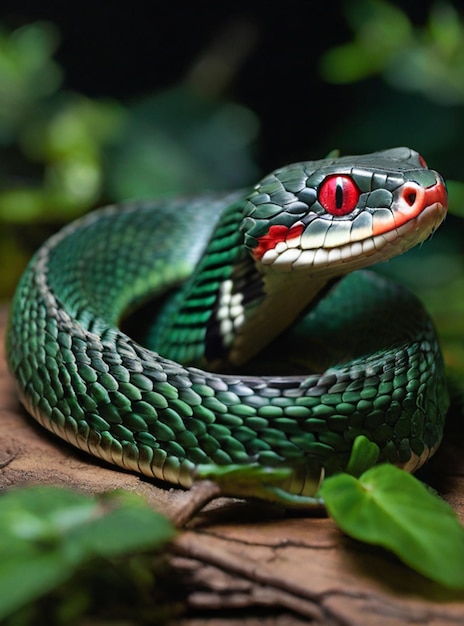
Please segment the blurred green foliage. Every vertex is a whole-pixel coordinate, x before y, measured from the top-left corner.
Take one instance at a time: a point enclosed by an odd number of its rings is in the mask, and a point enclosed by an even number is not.
[[[252,181],[257,174],[257,169],[251,157],[250,146],[256,135],[258,127],[257,119],[249,109],[235,103],[204,97],[187,83],[144,99],[136,103],[130,108],[127,122],[122,139],[109,156],[110,166],[107,171],[107,189],[113,199],[149,197],[178,192],[188,193],[201,192],[207,189],[232,189]]]
[[[130,595],[134,601],[141,587],[145,590],[156,583],[153,576],[154,550],[159,549],[175,537],[175,529],[165,517],[155,512],[140,498],[133,494],[113,493],[99,499],[53,487],[32,487],[9,492],[3,496],[0,510],[0,623],[11,626],[41,623],[78,624],[91,609],[94,614],[108,609],[121,611],[121,600],[128,602],[131,607],[131,617],[139,617],[144,609],[152,611],[149,623],[158,623],[162,608],[154,603],[138,597],[139,606],[132,606],[129,602]],[[114,588],[104,595],[105,582]],[[143,558],[149,549],[151,553],[150,559]]]
[[[97,100],[61,89],[63,73],[52,58],[59,40],[56,29],[49,23],[33,23],[12,32],[0,31],[0,242],[0,264],[10,270],[0,275],[0,298],[10,295],[29,256],[46,234],[59,225],[102,203],[179,192],[192,192],[218,188],[232,188],[253,180],[258,173],[250,148],[257,134],[259,125],[256,116],[246,107],[223,98],[220,93],[203,92],[193,74],[180,86],[139,100],[129,106],[112,100]]]
[[[445,0],[433,4],[420,25],[415,24],[407,10],[384,0],[347,0],[345,7],[346,20],[354,33],[351,40],[323,52],[319,60],[320,76],[338,90],[341,112],[345,109],[348,113],[335,123],[331,138],[335,145],[347,146],[356,151],[371,150],[379,146],[408,145],[422,152],[429,163],[450,179],[462,180],[461,138],[464,134],[464,83],[462,79],[464,68],[464,14]],[[462,185],[452,188],[450,207],[453,212],[462,212],[464,196]]]
[[[103,184],[103,148],[120,134],[125,113],[121,106],[111,102],[92,101],[81,95],[61,91],[62,71],[51,58],[58,44],[57,30],[49,23],[34,23],[12,32],[0,31],[0,265],[9,270],[0,274],[0,298],[11,294],[20,272],[38,242],[44,235],[30,230],[30,225],[39,222],[67,221],[93,205],[101,195]]]
[[[102,152],[105,145],[116,138],[121,130],[124,112],[117,103],[92,101],[78,94],[60,92],[62,72],[51,58],[58,41],[56,30],[49,24],[37,23],[22,28],[9,34],[0,31],[0,146],[10,158],[3,160],[1,172],[0,203],[0,217],[4,223],[26,223],[47,219],[69,219],[90,206],[98,199],[102,188]]]
[[[353,41],[327,51],[322,60],[321,67],[322,74],[326,80],[336,83],[349,83],[380,73],[393,87],[422,93],[429,98],[445,105],[464,104],[464,83],[462,79],[464,64],[464,24],[458,13],[450,3],[442,2],[433,5],[426,26],[415,27],[405,11],[384,0],[359,0],[347,3],[346,17],[355,34]]]

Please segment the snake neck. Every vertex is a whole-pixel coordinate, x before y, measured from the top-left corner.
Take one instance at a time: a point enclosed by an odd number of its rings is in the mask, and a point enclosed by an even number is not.
[[[228,207],[224,212],[194,273],[181,289],[170,299],[159,316],[149,344],[164,356],[187,365],[204,366],[217,370],[225,367],[241,365],[257,354],[271,342],[299,316],[327,285],[328,278],[309,277],[303,272],[283,273],[258,266],[243,244],[243,236],[240,227],[243,220],[245,203],[239,202]]]
[[[320,294],[323,293],[331,280],[325,277],[309,277],[303,273],[293,272],[286,274],[278,272],[267,272],[261,275],[261,283],[262,289],[261,296],[256,300],[246,310],[243,323],[238,327],[233,339],[229,344],[227,360],[231,365],[242,365],[258,354],[294,322],[303,312],[308,310],[318,299]]]

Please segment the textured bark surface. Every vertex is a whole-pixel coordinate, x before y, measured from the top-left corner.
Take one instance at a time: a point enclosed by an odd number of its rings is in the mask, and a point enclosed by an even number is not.
[[[449,592],[413,573],[384,551],[363,545],[344,536],[330,519],[285,513],[273,507],[222,499],[216,501],[192,520],[173,546],[172,563],[179,575],[179,599],[185,599],[188,611],[182,621],[175,621],[182,626],[213,625],[218,626],[284,624],[315,624],[400,626],[406,624],[464,624],[464,593]],[[0,490],[32,484],[51,484],[94,493],[120,488],[139,492],[161,511],[176,519],[185,511],[193,507],[192,501],[198,494],[170,488],[112,468],[72,448],[41,429],[20,407],[4,358],[3,340],[7,311],[0,308]],[[449,419],[444,445],[421,475],[453,505],[464,523],[464,428],[458,418]]]

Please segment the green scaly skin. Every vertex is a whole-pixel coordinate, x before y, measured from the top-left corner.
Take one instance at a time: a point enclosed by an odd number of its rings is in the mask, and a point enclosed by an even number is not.
[[[427,237],[439,225],[446,211],[446,193],[440,176],[427,168],[418,154],[404,147],[363,156],[336,158],[296,164],[277,170],[248,192],[125,204],[97,211],[64,228],[38,250],[21,280],[13,302],[7,340],[8,363],[18,382],[22,403],[43,426],[80,449],[127,469],[189,488],[197,478],[213,478],[227,495],[264,498],[302,507],[312,503],[322,477],[346,469],[356,437],[364,436],[379,447],[380,458],[414,472],[439,445],[448,401],[442,359],[432,324],[419,301],[403,288],[375,274],[361,271],[335,281],[350,272],[402,252]]]

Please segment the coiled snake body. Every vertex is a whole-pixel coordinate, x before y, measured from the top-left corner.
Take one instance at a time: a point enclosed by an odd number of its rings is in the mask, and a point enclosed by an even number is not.
[[[7,340],[8,363],[18,382],[23,404],[43,426],[81,449],[124,468],[187,487],[207,469],[213,478],[239,471],[223,490],[231,495],[259,496],[304,505],[316,493],[321,477],[345,469],[356,436],[363,435],[379,446],[381,458],[412,471],[423,463],[439,444],[448,400],[441,356],[431,321],[415,297],[392,282],[366,271],[347,273],[400,253],[432,234],[445,215],[447,202],[443,180],[411,149],[399,148],[362,156],[334,158],[291,165],[270,174],[248,192],[125,204],[96,211],[68,226],[47,241],[35,255],[20,282],[13,302]],[[287,469],[284,481],[273,472]]]

